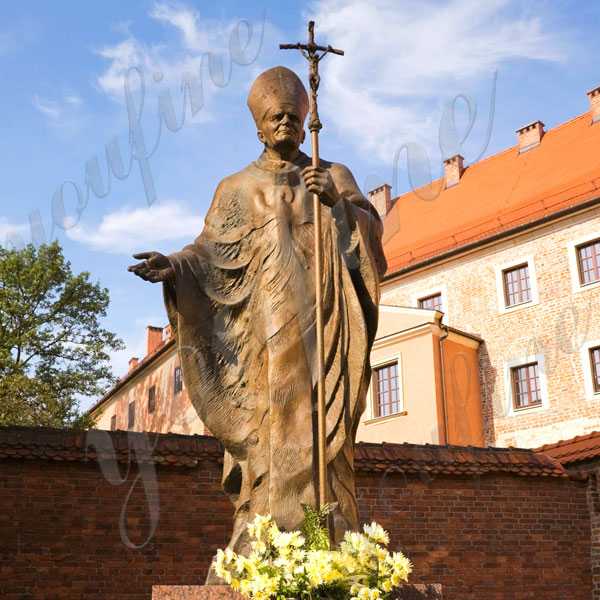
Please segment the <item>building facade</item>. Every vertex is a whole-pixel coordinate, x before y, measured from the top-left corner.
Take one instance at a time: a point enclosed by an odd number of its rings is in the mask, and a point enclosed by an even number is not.
[[[480,384],[486,443],[498,446],[537,447],[600,429],[600,129],[598,102],[600,89],[589,92],[590,111],[547,132],[539,121],[518,130],[516,146],[466,168],[460,155],[445,161],[445,179],[391,201],[387,185],[374,191],[370,196],[385,220],[385,247],[390,265],[381,302],[409,306],[437,305],[449,325],[466,330],[482,339],[479,351]]]
[[[147,326],[147,353],[141,361],[136,356],[130,359],[128,373],[123,376],[104,398],[93,407],[90,412],[95,421],[96,428],[107,430],[124,430],[187,434],[203,434],[208,433],[191,403],[183,379],[179,358],[177,354],[175,341],[169,326],[164,328]]]

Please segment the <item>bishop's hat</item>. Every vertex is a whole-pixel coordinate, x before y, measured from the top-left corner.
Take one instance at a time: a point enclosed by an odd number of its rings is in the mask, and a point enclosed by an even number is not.
[[[282,105],[288,104],[293,106],[298,110],[300,118],[303,122],[309,108],[309,102],[307,92],[300,78],[291,70],[281,65],[267,70],[260,74],[253,83],[248,96],[247,104],[258,127],[268,110],[277,104]]]

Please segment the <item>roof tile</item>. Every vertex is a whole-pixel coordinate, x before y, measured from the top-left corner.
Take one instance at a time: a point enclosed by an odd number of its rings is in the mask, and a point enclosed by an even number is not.
[[[536,449],[536,452],[549,456],[556,460],[563,465],[571,465],[579,462],[591,460],[600,457],[600,430],[586,435],[579,436],[566,440],[562,440],[556,443],[543,446]]]
[[[600,163],[597,159],[600,148],[600,124],[591,125],[589,111],[548,131],[537,148],[519,155],[515,146],[469,166],[456,186],[444,190],[440,179],[427,186],[402,195],[396,199],[384,223],[384,249],[388,262],[388,275],[444,253],[553,214],[563,209],[596,199],[600,194]]]
[[[194,466],[203,460],[222,461],[223,450],[218,440],[210,436],[145,433],[122,431],[103,431],[99,430],[79,431],[42,428],[3,427],[0,431],[0,460],[22,459],[84,461],[115,460],[126,463],[132,460],[145,462],[150,461],[169,466]],[[358,471],[470,475],[478,475],[501,472],[520,476],[565,477],[569,476],[559,462],[547,453],[542,455],[531,450],[409,444],[367,443],[361,442],[356,445],[355,466]]]

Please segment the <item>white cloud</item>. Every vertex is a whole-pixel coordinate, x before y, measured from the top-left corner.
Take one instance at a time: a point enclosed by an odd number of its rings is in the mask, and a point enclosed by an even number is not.
[[[23,223],[15,223],[11,222],[5,217],[0,217],[0,244],[4,243],[7,241],[26,238],[28,233],[29,227]]]
[[[167,23],[179,30],[182,36],[185,47],[192,51],[203,52],[209,48],[207,32],[201,29],[199,21],[199,14],[194,10],[186,7],[180,4],[161,2],[157,2],[153,7],[149,15],[156,20]]]
[[[83,105],[83,101],[79,95],[72,93],[68,93],[57,99],[53,99],[45,98],[35,94],[32,99],[32,104],[34,108],[46,118],[48,123],[53,127],[68,132],[74,133],[80,131],[84,123],[85,117],[82,111]]]
[[[189,242],[199,234],[203,225],[203,218],[180,202],[170,201],[141,208],[126,207],[104,216],[98,225],[79,224],[65,231],[70,239],[84,244],[96,250],[116,254],[129,254],[163,248],[166,242],[184,241]]]
[[[439,115],[432,115],[432,107],[440,112],[440,102],[478,81],[491,80],[494,71],[505,61],[534,60],[558,62],[565,59],[567,47],[559,35],[547,29],[539,12],[529,16],[521,11],[522,4],[514,0],[453,0],[442,2],[435,0],[409,0],[400,3],[393,0],[319,0],[313,6],[319,35],[335,46],[343,47],[345,58],[329,57],[322,64],[328,92],[322,96],[323,113],[365,153],[373,153],[384,162],[391,163],[395,150],[405,143],[435,139],[439,125]]]
[[[100,89],[116,101],[123,102],[126,77],[131,68],[138,68],[143,74],[146,94],[156,94],[164,85],[180,90],[182,82],[194,77],[201,81],[204,109],[196,115],[195,122],[210,119],[210,101],[228,78],[232,60],[229,47],[231,35],[240,22],[233,20],[226,22],[202,18],[198,12],[180,3],[168,2],[155,2],[147,16],[165,26],[165,33],[177,32],[178,41],[167,39],[165,43],[148,43],[125,30],[126,37],[116,44],[100,48],[96,53],[108,61],[108,65],[95,81]],[[260,33],[255,31],[246,52],[251,57],[259,51]],[[139,83],[137,75],[131,73],[127,83],[135,90]],[[208,68],[209,55],[213,64],[213,69]]]
[[[47,117],[51,119],[56,120],[60,117],[63,111],[59,103],[55,101],[42,98],[38,95],[34,95],[32,101],[33,106],[41,113]]]

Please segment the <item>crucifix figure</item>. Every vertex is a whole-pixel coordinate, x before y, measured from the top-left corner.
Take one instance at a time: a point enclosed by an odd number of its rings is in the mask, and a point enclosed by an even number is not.
[[[355,436],[370,380],[369,357],[377,326],[380,279],[387,268],[381,246],[382,224],[377,213],[359,189],[348,167],[318,158],[316,130],[311,128],[314,157],[310,158],[300,150],[310,101],[304,85],[294,72],[281,66],[265,70],[253,83],[247,101],[262,149],[261,155],[242,170],[223,179],[217,187],[201,233],[193,243],[167,256],[153,251],[135,255],[140,261],[129,269],[147,282],[162,282],[165,304],[177,341],[186,387],[204,425],[224,444],[223,487],[236,508],[229,547],[244,554],[250,551],[247,526],[256,514],[271,515],[282,530],[298,529],[303,521],[302,504],[318,505],[320,496],[337,505],[332,517],[332,540],[339,541],[346,530],[358,529],[353,460]],[[321,426],[325,483],[318,490],[317,412],[319,380],[321,384]],[[314,69],[313,109],[319,75]],[[324,50],[309,42],[308,54]],[[211,570],[207,583],[218,582]]]

